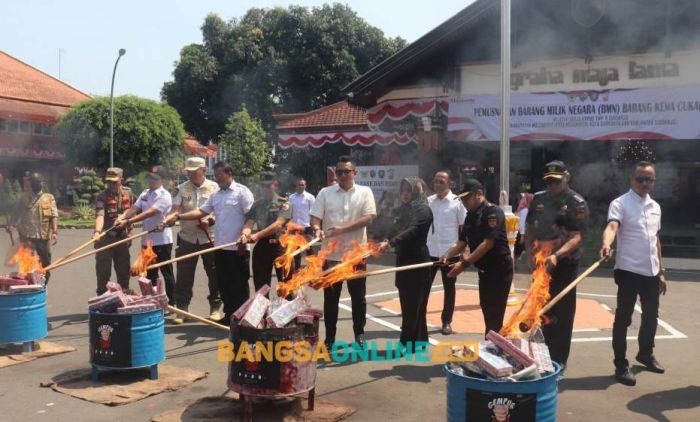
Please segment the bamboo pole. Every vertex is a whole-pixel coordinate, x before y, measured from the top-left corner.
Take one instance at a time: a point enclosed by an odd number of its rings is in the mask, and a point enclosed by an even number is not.
[[[53,264],[57,264],[66,260],[71,257],[84,248],[98,241],[108,233],[115,228],[114,226],[109,229],[100,233],[97,237],[94,237],[89,240],[85,242],[62,257],[52,263]]]
[[[197,256],[210,252],[232,246],[234,246],[241,242],[238,240],[233,242],[211,247],[203,250],[194,252],[189,254],[174,258],[161,262],[153,264],[147,267],[146,270],[156,269],[166,265]]]
[[[354,280],[354,279],[391,273],[403,271],[423,268],[430,267],[439,263],[441,261],[430,261],[432,262],[427,262],[403,266],[371,271],[357,274],[351,276],[346,279],[348,280]]]
[[[313,239],[308,243],[302,247],[299,248],[289,255],[292,258],[298,255],[305,250],[309,249],[311,247],[322,240],[321,239],[320,237],[317,237]]]
[[[172,312],[182,316],[205,324],[221,330],[230,331],[229,327],[199,316],[177,308],[168,304],[167,309]]]
[[[153,231],[144,231],[134,235],[126,238],[116,242],[112,243],[101,248],[96,249],[66,260],[59,262],[53,263],[46,267],[41,269],[41,271],[46,272],[67,264],[86,257],[100,252],[135,239],[136,239],[152,232]]]

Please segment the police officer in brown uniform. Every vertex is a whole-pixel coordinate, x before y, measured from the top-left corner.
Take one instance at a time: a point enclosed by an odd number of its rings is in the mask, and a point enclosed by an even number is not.
[[[53,246],[58,242],[58,212],[54,195],[43,191],[43,176],[39,173],[29,173],[28,178],[31,190],[22,195],[10,219],[10,227],[15,226],[17,230],[22,244],[35,250],[40,259],[42,267],[46,267],[51,261],[50,241]],[[50,272],[46,272],[45,277],[47,284],[50,277]]]
[[[279,237],[282,233],[284,225],[292,218],[292,209],[287,199],[277,195],[278,182],[275,174],[271,172],[264,172],[261,177],[261,184],[263,188],[263,198],[256,200],[250,210],[246,215],[246,221],[242,233],[243,240],[251,243],[256,242],[252,257],[252,264],[254,284],[256,291],[266,284],[271,285],[271,273],[275,259],[283,254],[284,250],[279,242]],[[278,281],[283,281],[282,270],[275,268]],[[253,229],[257,225],[258,230],[255,234],[251,234]]]
[[[551,274],[550,289],[551,298],[556,296],[575,279],[578,273],[581,254],[580,248],[588,217],[588,209],[584,198],[569,187],[570,174],[563,162],[556,160],[545,165],[544,179],[547,190],[536,193],[530,206],[526,221],[525,245],[531,256],[538,250],[548,249],[549,254],[545,261]],[[574,319],[576,308],[576,289],[573,289],[549,311],[548,315],[554,322],[543,327],[543,332],[552,359],[562,365],[562,372],[566,365],[570,351]]]
[[[123,239],[129,235],[130,228],[113,229],[114,221],[122,214],[133,205],[135,198],[131,190],[123,186],[123,172],[121,168],[114,167],[107,169],[105,177],[106,187],[97,198],[95,203],[96,217],[93,237],[97,237],[104,231],[110,230],[94,244],[97,249]],[[97,253],[95,266],[97,282],[97,294],[100,295],[106,291],[106,284],[110,279],[113,265],[118,282],[124,290],[129,288],[130,252],[129,254],[130,241]]]

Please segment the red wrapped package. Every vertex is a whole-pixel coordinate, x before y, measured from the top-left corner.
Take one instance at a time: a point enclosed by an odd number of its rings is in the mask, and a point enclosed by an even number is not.
[[[143,296],[150,296],[154,294],[154,289],[151,280],[143,277],[140,277],[138,280],[139,287],[141,292]]]
[[[127,305],[125,295],[120,291],[116,292],[112,292],[100,300],[88,305],[88,307],[91,311],[95,311],[105,313],[110,313],[115,312],[117,308],[122,307]]]
[[[122,290],[121,286],[117,283],[110,281],[106,284],[106,287],[109,292],[115,292],[122,291]]]
[[[233,317],[236,321],[240,320],[245,314],[249,308],[255,296],[252,296],[242,305],[234,312]]]
[[[158,278],[156,282],[156,294],[161,295],[166,293],[165,290],[164,278]]]
[[[123,314],[138,313],[150,311],[158,309],[158,307],[153,303],[147,303],[149,304],[129,305],[117,309],[117,314]]]

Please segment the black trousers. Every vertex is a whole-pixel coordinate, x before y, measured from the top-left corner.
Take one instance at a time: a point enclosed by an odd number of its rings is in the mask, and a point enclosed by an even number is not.
[[[432,282],[430,268],[420,268],[422,269],[411,270],[403,272],[400,276],[403,280],[395,282],[399,292],[402,319],[400,340],[402,344],[414,343],[420,341],[428,341],[428,332],[426,315],[427,311],[427,304]]]
[[[130,276],[129,272],[130,264],[130,254],[129,250],[131,242],[127,242],[98,253],[95,256],[95,267],[97,283],[97,287],[96,291],[97,295],[101,295],[107,290],[106,285],[111,277],[113,265],[117,281],[124,290],[129,289],[129,284]],[[95,243],[95,248],[100,248],[123,239],[122,237],[111,237],[109,234]]]
[[[177,307],[188,307],[193,296],[193,286],[198,258],[197,256],[177,262],[177,273],[175,289],[175,296]],[[220,306],[221,302],[215,270],[214,255],[212,252],[200,255],[207,276],[209,293],[207,297],[210,306]],[[177,245],[175,255],[178,257],[209,248],[213,246],[210,242],[202,244],[189,242],[178,236]]]
[[[222,250],[217,250],[215,256],[215,265],[220,295],[224,305],[224,311],[225,317],[228,321],[231,316],[250,296],[250,291],[248,281],[250,276],[249,263],[249,252],[247,251],[242,255],[238,255],[238,251]]]
[[[507,304],[508,296],[513,278],[513,262],[511,256],[505,256],[502,261],[488,265],[488,267],[478,270],[479,288],[479,298],[485,324],[485,334],[492,330],[498,332],[502,327]]]
[[[285,281],[283,274],[283,269],[274,267],[274,261],[278,257],[284,254],[284,250],[279,243],[270,243],[269,239],[262,239],[254,245],[252,256],[252,267],[254,286],[256,291],[266,284],[271,287],[271,275],[274,268],[278,281]]]
[[[431,272],[430,278],[431,286],[438,271],[438,269],[441,273],[442,281],[444,289],[444,293],[443,308],[441,316],[441,320],[443,324],[451,323],[452,321],[454,311],[456,296],[456,277],[452,278],[446,276],[452,270],[447,266],[441,266],[435,265],[430,268]],[[435,257],[431,257],[431,261],[437,261],[441,258]]]
[[[40,260],[42,267],[48,266],[51,262],[51,254],[49,240],[34,238],[27,238],[21,237],[19,241],[26,246],[34,250],[38,256]],[[50,272],[47,272],[44,274],[46,283],[48,283],[50,276]]]
[[[347,287],[351,297],[352,307],[353,330],[355,335],[363,334],[366,321],[366,278],[360,278],[347,281]],[[338,282],[329,287],[324,289],[324,322],[326,333],[326,342],[335,342],[337,320],[339,311],[338,307],[342,289],[343,282]],[[338,264],[338,261],[325,261],[324,270]],[[361,266],[355,267],[364,271],[367,265],[363,263]]]
[[[155,287],[157,281],[159,269],[163,277],[166,291],[170,305],[175,305],[175,299],[174,293],[175,289],[175,281],[172,264],[168,264],[159,268],[148,270],[147,273],[147,278],[151,280],[152,283]],[[153,251],[157,254],[156,263],[159,263],[171,259],[172,251],[172,243],[162,245],[152,246]]]
[[[639,355],[646,357],[653,355],[654,339],[656,334],[659,303],[659,276],[649,277],[622,270],[614,270],[614,276],[615,282],[618,286],[617,305],[613,327],[613,347],[615,360],[614,362],[617,367],[623,367],[629,364],[626,358],[627,340],[627,329],[630,324],[637,296],[640,298],[642,313],[641,324],[638,337]]]
[[[551,318],[555,320],[552,324],[543,326],[543,332],[547,346],[549,347],[550,355],[553,360],[563,365],[567,363],[570,351],[574,320],[576,309],[576,289],[574,288],[561,299],[547,314]],[[551,273],[552,278],[550,284],[550,294],[552,298],[558,294],[576,278],[579,268],[579,260],[561,260]]]

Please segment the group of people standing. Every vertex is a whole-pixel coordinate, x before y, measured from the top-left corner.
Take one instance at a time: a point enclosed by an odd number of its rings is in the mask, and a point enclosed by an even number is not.
[[[234,180],[234,169],[223,161],[213,165],[214,181],[207,180],[204,159],[188,157],[185,168],[189,180],[179,185],[173,195],[163,187],[164,173],[156,166],[147,175],[148,188],[137,197],[123,185],[123,170],[111,167],[106,173],[106,188],[97,198],[94,236],[99,236],[98,248],[128,237],[133,224],[143,221],[142,247],[152,246],[159,263],[171,259],[173,240],[172,225],[180,220],[175,253],[177,257],[222,244],[229,246],[201,256],[208,279],[210,318],[228,325],[232,314],[249,298],[251,243],[253,281],[256,289],[270,283],[274,260],[284,252],[278,240],[290,220],[305,229],[307,235],[322,238],[326,248],[331,240],[336,246],[324,264],[327,269],[339,263],[344,252],[367,239],[367,228],[378,214],[371,188],[355,184],[356,164],[348,155],[337,159],[334,184],[320,190],[316,197],[305,191],[306,181],[298,179],[296,192],[287,199],[277,193],[279,184],[274,173],[264,173],[261,178],[262,196],[255,200],[250,189]],[[454,312],[456,277],[472,264],[478,271],[479,297],[486,332],[501,330],[513,275],[513,259],[507,241],[504,211],[487,201],[483,185],[477,179],[467,179],[458,194],[453,193],[450,172],[437,171],[432,179],[433,194],[429,196],[426,182],[414,176],[400,181],[400,204],[387,237],[380,245],[382,250],[395,249],[397,266],[433,261],[433,266],[396,273],[395,284],[399,293],[402,318],[400,342],[407,346],[428,340],[427,305],[434,277],[440,271],[444,288],[441,332],[449,336]],[[618,238],[614,276],[618,289],[613,335],[615,376],[622,384],[634,385],[636,381],[626,358],[626,335],[637,296],[641,299],[642,313],[637,360],[653,372],[665,372],[653,354],[660,295],[667,292],[659,236],[662,209],[650,196],[656,176],[654,164],[642,161],[636,165],[630,178],[631,190],[611,203],[600,252],[602,259],[612,257],[612,243]],[[547,189],[526,198],[523,245],[531,258],[537,251],[547,251],[546,264],[551,276],[550,293],[553,298],[578,276],[582,244],[589,216],[586,201],[568,186],[571,175],[563,161],[554,161],[546,164],[543,178]],[[56,203],[51,194],[43,192],[41,175],[32,173],[29,178],[31,189],[21,200],[7,227],[17,227],[21,241],[36,250],[44,267],[50,263],[50,243],[58,240]],[[548,315],[555,322],[542,328],[552,359],[565,368],[569,358],[576,307],[575,288],[552,308]],[[160,266],[170,304],[186,311],[191,303],[197,257],[177,261],[177,278],[171,264]],[[96,254],[97,294],[104,293],[113,265],[118,283],[125,289],[129,289],[129,243],[125,243]],[[362,348],[366,321],[366,278],[346,281],[352,302],[352,317],[355,342]],[[324,319],[327,347],[335,341],[342,282],[324,289]],[[155,268],[146,274],[154,283],[159,274]],[[278,282],[285,282],[282,272],[277,271]]]

